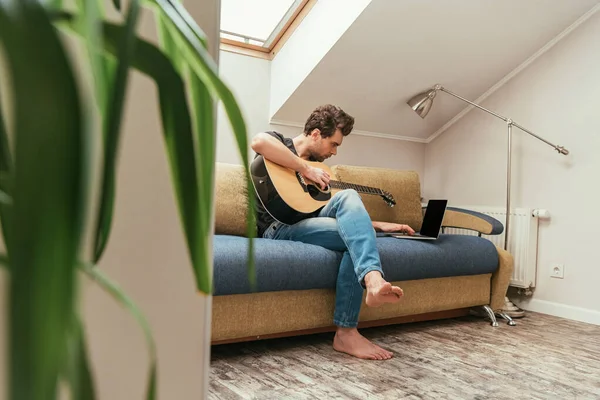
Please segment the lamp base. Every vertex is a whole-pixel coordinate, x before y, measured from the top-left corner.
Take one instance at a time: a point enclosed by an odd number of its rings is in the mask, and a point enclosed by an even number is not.
[[[525,316],[525,312],[513,303],[510,301],[508,297],[505,297],[505,302],[500,311],[501,312],[507,315],[512,318],[521,318]]]

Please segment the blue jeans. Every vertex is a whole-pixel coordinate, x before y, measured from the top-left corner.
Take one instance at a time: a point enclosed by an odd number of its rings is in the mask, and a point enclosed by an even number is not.
[[[336,285],[336,299],[334,317],[334,324],[343,327],[357,327],[364,286],[363,281],[366,274],[372,271],[378,271],[383,275],[378,251],[376,245],[376,237],[370,217],[367,212],[358,193],[354,190],[350,189],[338,192],[320,212],[317,217],[306,219],[292,225],[287,225],[276,221],[268,227],[263,238],[298,241],[318,245],[331,250],[344,251],[338,274]]]

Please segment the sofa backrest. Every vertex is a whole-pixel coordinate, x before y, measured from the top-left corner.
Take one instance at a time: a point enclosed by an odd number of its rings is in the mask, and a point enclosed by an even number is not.
[[[365,194],[361,196],[364,204],[372,220],[407,224],[416,230],[420,230],[422,219],[422,213],[419,175],[414,171],[397,170],[371,167],[364,167],[344,165],[336,165],[331,168],[338,180],[381,189],[392,194],[396,202],[396,206],[390,207],[378,196]]]
[[[238,165],[222,163],[216,163],[215,182],[215,233],[220,234],[245,236],[246,231],[247,205],[247,189],[243,165]]]
[[[372,219],[382,221],[403,223],[408,224],[416,230],[420,229],[422,218],[420,195],[420,186],[418,174],[413,171],[402,171],[390,169],[339,165],[331,167],[338,180],[366,186],[376,187],[389,192],[393,195],[398,205],[392,208],[388,207],[379,196],[367,195],[362,195],[364,204]],[[223,163],[217,163],[215,189],[216,193],[215,216],[215,233],[244,236],[246,231],[247,201],[248,195],[243,166]]]

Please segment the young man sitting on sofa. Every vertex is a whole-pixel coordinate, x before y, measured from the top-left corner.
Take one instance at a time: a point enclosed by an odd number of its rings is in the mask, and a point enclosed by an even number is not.
[[[394,232],[402,231],[414,235],[414,230],[407,225],[375,221],[371,220],[357,192],[350,189],[338,192],[316,215],[291,225],[287,225],[275,220],[258,199],[258,236],[271,239],[298,241],[321,246],[331,250],[344,251],[337,278],[334,323],[337,327],[333,343],[334,349],[363,359],[384,360],[391,358],[392,353],[372,343],[358,332],[357,328],[364,288],[367,288],[366,305],[372,307],[400,301],[403,292],[401,288],[392,285],[384,279],[376,243],[375,231]],[[335,105],[324,105],[315,109],[307,119],[303,133],[291,139],[274,132],[260,133],[253,138],[251,146],[257,154],[272,162],[299,172],[303,177],[326,188],[331,178],[325,170],[310,165],[304,161],[322,161],[336,154],[344,139],[353,130],[354,118]]]

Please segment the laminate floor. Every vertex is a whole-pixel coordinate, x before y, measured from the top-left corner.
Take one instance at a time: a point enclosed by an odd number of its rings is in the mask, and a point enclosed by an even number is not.
[[[600,326],[593,325],[536,313],[529,313],[526,317],[517,321],[517,327],[510,327],[500,321],[500,327],[494,328],[476,316],[366,329],[361,331],[366,337],[394,353],[394,358],[387,361],[364,361],[333,351],[332,344],[333,333],[216,346],[212,347],[211,378],[209,399],[501,399],[600,399]]]

